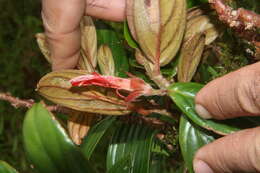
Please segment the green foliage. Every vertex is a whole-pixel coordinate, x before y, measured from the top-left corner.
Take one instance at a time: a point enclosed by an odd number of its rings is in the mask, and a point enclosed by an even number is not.
[[[92,168],[90,163],[84,157],[80,150],[71,140],[68,136],[65,131],[58,122],[55,118],[42,104],[38,103],[33,106],[27,113],[24,121],[23,128],[23,138],[25,146],[25,149],[36,170],[37,170],[41,173],[56,173],[65,172],[86,173],[88,172],[93,173],[94,171]]]
[[[81,145],[81,149],[87,159],[91,159],[90,158],[93,152],[97,145],[108,130],[113,126],[116,119],[115,117],[107,117],[93,126],[90,130],[87,137],[85,139]]]
[[[7,163],[3,161],[0,160],[0,172],[3,173],[18,173],[16,170]]]
[[[125,167],[120,171],[129,170],[126,172],[137,173],[135,172],[149,173],[150,167],[151,155],[151,151],[153,142],[153,138],[156,131],[144,125],[134,125],[136,124],[131,125],[122,123],[119,126],[113,136],[110,143],[107,156],[107,169],[114,169],[113,166],[117,165],[118,162],[125,162],[130,156],[131,163],[129,167]]]
[[[136,43],[136,41],[132,38],[128,25],[126,21],[124,23],[124,36],[129,46],[133,48],[138,48],[138,46],[139,48],[138,43]]]
[[[41,54],[35,41],[34,34],[42,30],[42,26],[40,18],[40,1],[30,0],[23,1],[7,0],[0,0],[0,11],[1,9],[0,18],[0,64],[0,92],[8,92],[18,97],[28,99],[32,98],[36,99],[40,97],[33,91],[39,78],[49,70],[49,67]],[[6,161],[15,167],[20,172],[30,173],[30,168],[22,148],[23,145],[22,140],[22,133],[21,129],[25,110],[15,109],[8,103],[0,101],[0,159]]]
[[[190,173],[194,172],[193,171],[193,167],[192,165],[194,156],[197,150],[204,145],[205,145],[215,140],[215,138],[206,131],[202,129],[191,123],[185,115],[184,115],[181,117],[179,130],[180,130],[179,139],[181,150],[185,163],[188,168]]]
[[[171,111],[177,117],[167,117],[166,115],[154,114],[147,117],[164,122],[164,127],[154,127],[148,122],[141,122],[139,115],[133,114],[125,117],[128,120],[136,117],[136,121],[126,121],[122,118],[112,117],[103,118],[91,128],[80,147],[75,145],[68,136],[66,131],[56,119],[58,118],[48,112],[41,104],[37,104],[29,110],[24,121],[23,130],[24,144],[21,142],[22,136],[21,131],[24,111],[14,109],[6,103],[0,102],[0,159],[8,162],[21,172],[31,173],[37,170],[41,173],[50,172],[95,172],[107,172],[111,173],[122,172],[160,172],[164,173],[175,172],[183,172],[186,166],[192,173],[192,160],[195,152],[202,146],[218,138],[213,132],[220,134],[228,134],[243,128],[259,126],[260,118],[244,118],[227,121],[202,120],[196,113],[194,107],[194,99],[195,95],[203,85],[192,83],[175,83],[167,90],[174,104],[165,97],[159,97],[146,98],[154,101],[159,105],[168,105],[167,109]],[[38,80],[51,69],[40,53],[34,38],[34,34],[42,31],[42,24],[40,18],[40,1],[27,0],[23,1],[12,1],[2,0],[0,4],[1,13],[0,18],[0,50],[1,54],[0,63],[0,91],[9,92],[13,95],[23,98],[31,98],[39,100],[39,96],[35,94],[34,89]],[[244,51],[248,45],[235,36],[232,31],[228,30],[211,46],[209,56],[204,56],[196,75],[192,80],[205,84],[215,78],[253,62]],[[147,76],[143,67],[134,60],[134,49],[138,47],[138,43],[133,40],[126,24],[109,22],[104,22],[96,20],[98,44],[107,44],[111,48],[115,62],[116,76],[126,77],[126,72],[130,72],[154,86],[156,85]],[[172,83],[177,73],[178,58],[161,69],[162,75]],[[239,0],[231,3],[235,7],[244,7],[259,12],[259,1]],[[0,165],[0,171],[17,172],[1,160]],[[206,2],[204,0],[187,0],[189,8]],[[162,139],[158,139],[154,136],[159,132],[166,136]],[[28,162],[22,149],[24,145],[30,162]],[[35,170],[29,168],[30,163]],[[61,122],[67,121],[65,117]],[[181,151],[179,150],[178,143],[180,144]],[[177,164],[172,166],[172,161]],[[174,150],[169,147],[175,146]],[[181,117],[179,121],[178,114]]]
[[[225,125],[224,123],[220,122],[220,123],[213,120],[207,120],[200,118],[197,114],[195,110],[194,99],[196,94],[203,86],[199,84],[195,83],[175,83],[169,87],[169,94],[172,99],[181,110],[184,113],[195,123],[200,126],[206,129],[211,130],[215,132],[223,135],[232,133],[238,130],[240,129],[229,125]]]
[[[98,45],[105,44],[107,44],[111,49],[113,56],[115,64],[116,74],[116,76],[125,77],[126,77],[126,72],[129,70],[128,59],[127,59],[125,50],[122,44],[122,40],[119,39],[118,36],[114,30],[107,25],[101,22],[96,22],[97,29],[97,33]]]

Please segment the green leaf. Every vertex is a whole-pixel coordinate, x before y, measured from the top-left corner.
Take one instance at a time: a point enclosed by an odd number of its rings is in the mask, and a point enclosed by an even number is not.
[[[190,173],[193,173],[193,165],[192,167],[193,158],[197,150],[201,147],[213,141],[214,141],[214,137],[208,134],[200,128],[195,126],[191,123],[188,121],[187,117],[183,116],[182,116],[180,121],[179,134],[179,141],[182,154],[183,157],[186,165],[188,168]]]
[[[148,173],[159,173],[157,172],[164,173],[169,173],[171,172],[171,168],[170,170],[169,167],[167,164],[167,157],[166,157],[163,155],[153,153],[153,158],[150,168],[150,172]]]
[[[208,3],[208,0],[186,0],[187,2],[187,6],[188,8],[192,8],[192,7],[200,5],[204,3]]]
[[[125,21],[124,24],[124,36],[129,46],[135,49],[139,48],[138,44],[137,43],[133,38],[131,35],[128,25],[127,21]]]
[[[87,159],[91,159],[90,158],[94,150],[101,139],[104,135],[114,123],[116,119],[117,118],[113,116],[109,116],[111,117],[108,117],[99,122],[92,127],[91,128],[89,131],[87,136],[85,137],[83,142],[80,147],[82,151]]]
[[[151,113],[151,114],[147,116],[149,117],[156,118],[163,121],[168,123],[171,124],[177,124],[177,120],[170,116],[165,115],[156,113]]]
[[[0,173],[18,173],[16,170],[7,163],[4,161],[0,160]]]
[[[176,76],[178,69],[178,65],[180,58],[179,54],[177,54],[177,57],[176,55],[175,60],[173,60],[170,64],[165,67],[161,69],[162,74],[165,76],[166,76],[167,79],[170,80]]]
[[[78,147],[73,143],[64,130],[52,114],[41,104],[37,102],[27,113],[23,125],[23,138],[26,151],[30,159],[36,170],[37,170],[41,173],[59,173],[63,172],[70,173],[92,173],[94,172],[88,160],[85,159],[83,155],[80,151]]]
[[[110,169],[109,169],[108,173],[128,173],[130,171],[131,167],[132,160],[131,159],[131,155],[128,155],[126,156],[120,160]]]
[[[115,70],[116,76],[123,77],[127,77],[126,72],[128,72],[129,68],[128,57],[127,59],[126,53],[122,44],[122,42],[118,37],[115,31],[110,28],[106,25],[99,22],[100,23],[96,23],[97,29],[97,35],[98,43],[99,47],[101,44],[107,44],[111,49],[113,56],[115,64]]]
[[[196,94],[203,86],[203,85],[195,83],[173,83],[168,89],[169,94],[172,99],[185,115],[187,115],[189,119],[190,119],[196,124],[204,128],[215,132],[222,135],[226,135],[234,132],[239,130],[239,128],[237,128],[231,125],[224,124],[224,121],[207,120],[200,118],[197,114],[195,110],[195,108],[194,99]]]
[[[107,168],[110,169],[124,158],[129,155],[131,156],[131,167],[128,172],[135,173],[149,173],[150,167],[151,153],[153,142],[154,135],[156,131],[144,125],[131,124],[127,124],[121,123],[115,132],[110,143],[107,156]]]

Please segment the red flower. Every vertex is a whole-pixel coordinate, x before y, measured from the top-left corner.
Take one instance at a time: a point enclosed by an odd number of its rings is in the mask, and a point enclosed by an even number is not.
[[[127,78],[123,78],[111,76],[103,76],[99,74],[94,72],[94,73],[87,75],[79,76],[70,80],[72,86],[80,86],[78,87],[84,86],[88,86],[92,85],[116,89],[116,94],[117,92],[118,96],[123,97],[127,102],[131,102],[136,100],[139,97],[143,95],[144,96],[148,96],[152,94],[153,89],[151,86],[141,79],[136,77]],[[123,96],[118,92],[122,90],[126,91],[130,93],[127,97]]]

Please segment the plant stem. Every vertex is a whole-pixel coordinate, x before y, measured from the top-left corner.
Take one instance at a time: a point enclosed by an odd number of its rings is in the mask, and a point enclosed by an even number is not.
[[[252,11],[247,10],[243,8],[238,8],[240,9],[235,10],[226,4],[221,0],[209,0],[209,4],[210,2],[213,9],[214,8],[218,15],[220,20],[225,23],[231,28],[234,29],[239,36],[247,40],[253,44],[259,51],[260,40],[259,36],[258,29],[260,29],[260,15]]]
[[[9,93],[2,93],[1,91],[0,96],[0,100],[6,101],[10,103],[13,107],[18,108],[31,108],[35,102],[33,99],[21,99],[13,96]],[[67,112],[67,109],[61,106],[57,105],[50,105],[45,107],[51,112]]]

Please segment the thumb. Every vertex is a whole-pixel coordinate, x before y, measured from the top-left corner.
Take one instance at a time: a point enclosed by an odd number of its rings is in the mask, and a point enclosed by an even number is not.
[[[195,103],[196,101],[196,110],[198,114],[204,118],[210,118],[221,119],[232,118],[242,116],[255,116],[260,115],[260,62],[242,68],[241,69],[214,80],[205,86],[196,96]]]
[[[65,69],[70,68],[74,68],[77,64],[80,54],[79,52],[80,48],[80,29],[79,27],[80,21],[85,12],[85,0],[64,0],[60,1],[54,0],[42,0],[42,14],[43,22],[48,43],[50,47],[52,63],[53,70]]]
[[[196,173],[231,173],[235,172],[236,173],[245,172],[260,173],[260,127],[251,129],[243,130],[227,136],[221,138],[201,148],[196,154],[193,162],[193,166]]]

